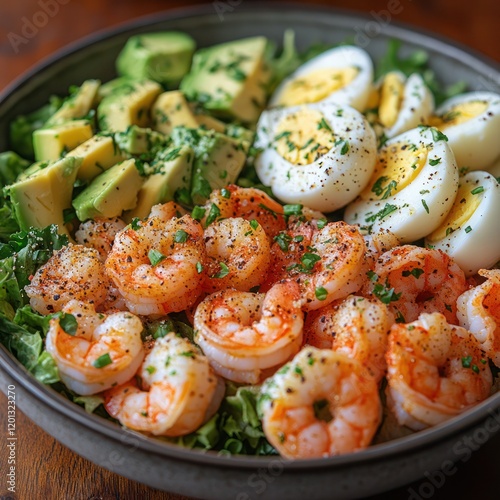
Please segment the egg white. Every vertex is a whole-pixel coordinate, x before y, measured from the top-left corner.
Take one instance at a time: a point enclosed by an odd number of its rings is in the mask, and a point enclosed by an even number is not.
[[[329,212],[339,209],[354,199],[366,186],[372,174],[375,163],[377,150],[375,134],[362,114],[351,107],[325,102],[301,106],[271,109],[262,113],[257,128],[256,147],[263,149],[256,160],[255,167],[258,175],[263,184],[270,186],[275,196],[283,202],[291,204],[299,203],[315,210]],[[277,126],[283,118],[296,112],[305,107],[322,113],[332,130],[337,142],[328,152],[309,164],[297,165],[288,161],[277,152],[273,144]],[[348,151],[342,151],[347,141]]]
[[[404,86],[402,102],[395,123],[390,127],[384,127],[384,133],[386,137],[391,138],[401,134],[416,127],[421,124],[426,123],[434,108],[434,99],[432,94],[420,75],[416,73],[412,74],[407,78],[401,73],[399,75]]]
[[[426,246],[442,250],[455,259],[458,264],[468,276],[475,274],[479,269],[491,267],[500,260],[500,185],[490,173],[482,171],[473,171],[460,178],[460,185],[470,191],[483,189],[484,190],[474,195],[479,203],[468,219],[463,222],[461,226],[455,229],[443,238],[437,241],[433,239],[426,239]],[[464,203],[465,199],[460,199],[460,190],[454,204]],[[445,226],[451,226],[452,222],[446,219]]]
[[[389,140],[381,150],[379,154],[387,153],[391,147],[400,144],[414,145],[428,148],[428,153],[425,162],[418,174],[406,185],[383,199],[373,198],[365,199],[360,197],[345,208],[344,220],[351,224],[358,224],[362,227],[368,226],[373,231],[388,230],[395,234],[402,244],[413,242],[426,236],[439,226],[451,208],[458,188],[458,169],[452,152],[446,141],[435,139],[437,130],[427,127],[419,127]],[[377,179],[371,178],[369,185],[373,186]],[[440,160],[434,166],[430,163]],[[402,168],[408,167],[402,164]]]
[[[437,117],[443,117],[459,104],[474,101],[483,101],[487,103],[485,111],[461,124],[452,125],[443,129],[443,133],[448,137],[448,142],[454,153],[459,168],[465,167],[471,170],[486,170],[500,155],[500,95],[490,92],[472,92],[456,96],[444,102],[436,111]]]
[[[488,172],[495,177],[495,178],[500,179],[500,157],[494,161],[492,165],[491,165],[485,170]]]
[[[268,105],[272,107],[280,105],[281,98],[288,84],[294,80],[305,77],[316,70],[335,68],[341,69],[348,67],[355,67],[359,69],[358,73],[354,79],[344,87],[335,91],[319,102],[328,102],[343,105],[348,105],[360,111],[364,110],[368,101],[372,88],[373,74],[373,64],[370,57],[366,51],[354,46],[341,46],[326,51],[302,65],[293,73],[280,84],[273,94]]]

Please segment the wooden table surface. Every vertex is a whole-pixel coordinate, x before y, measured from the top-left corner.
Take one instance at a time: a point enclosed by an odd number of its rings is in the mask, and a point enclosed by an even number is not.
[[[135,0],[20,0],[10,3],[3,0],[0,9],[0,90],[37,61],[69,43],[95,31],[144,15],[170,8],[201,3],[189,1]],[[8,454],[3,442],[0,449],[0,498],[34,499],[115,500],[122,499],[173,500],[181,497],[157,491],[109,472],[80,457],[61,445],[18,411],[17,416],[18,447],[17,452],[17,486],[15,496],[7,491],[6,475]],[[500,3],[494,0],[477,0],[471,4],[447,0],[424,1],[410,0],[391,0],[380,2],[366,0],[354,2],[348,0],[316,1],[308,3],[325,4],[369,13],[373,18],[386,18],[387,9],[392,8],[391,20],[408,23],[439,33],[469,46],[498,61],[500,48],[498,35],[500,14]],[[500,484],[500,462],[497,457],[500,446],[500,436],[496,436],[478,451],[474,452],[470,460],[460,465],[457,473],[447,479],[442,487],[434,488],[434,499],[465,498],[480,495],[482,499],[498,498],[498,488]],[[386,499],[411,498],[413,491],[427,499],[430,490],[420,481],[380,497]],[[0,434],[5,436],[7,427],[6,399],[0,390]],[[29,31],[28,25],[35,22],[40,26]],[[48,14],[44,17],[43,4]]]

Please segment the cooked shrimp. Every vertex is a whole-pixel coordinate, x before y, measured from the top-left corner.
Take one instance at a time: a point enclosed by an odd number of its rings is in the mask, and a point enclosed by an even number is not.
[[[463,328],[448,324],[444,315],[437,313],[428,314],[422,313],[418,320],[408,324],[396,324],[392,326],[389,338],[389,348],[386,356],[388,367],[388,404],[400,424],[415,430],[419,430],[442,422],[451,417],[464,411],[488,397],[492,383],[492,375],[486,359],[473,336]]]
[[[59,311],[71,300],[75,299],[90,302],[97,307],[104,303],[108,295],[109,288],[111,284],[97,250],[80,245],[69,244],[54,253],[44,265],[40,267],[25,290],[30,299],[30,304],[33,309],[42,314],[47,314]]]
[[[376,299],[369,299],[358,296],[350,296],[339,305],[332,319],[333,335],[333,350],[344,354],[359,361],[374,377],[378,383],[385,374],[387,366],[385,359],[389,331],[394,321],[394,317],[383,303]]]
[[[395,247],[400,245],[399,239],[389,230],[380,227],[378,231],[370,234],[363,234],[367,250],[374,258],[378,258],[381,254]]]
[[[271,198],[264,192],[255,188],[242,188],[235,185],[229,185],[223,190],[213,190],[205,206],[205,216],[203,220],[204,226],[208,222],[212,222],[220,218],[240,217],[249,220],[257,220],[267,234],[269,238],[273,238],[277,233],[286,228],[283,206]]]
[[[308,313],[304,326],[305,343],[315,347],[325,349],[332,349],[358,361],[372,374],[378,383],[384,375],[386,370],[385,354],[387,347],[387,338],[391,326],[394,322],[394,317],[383,303],[376,299],[371,299],[352,295],[341,301],[336,301],[320,309]]]
[[[500,367],[500,270],[497,269],[493,270],[480,270],[479,274],[487,279],[485,282],[465,292],[457,298],[457,316],[461,325],[473,334],[488,357],[490,357],[497,367]]]
[[[370,276],[370,280],[364,291],[375,295],[388,305],[396,317],[396,321],[402,323],[415,321],[422,312],[438,312],[444,314],[448,322],[456,324],[456,299],[465,291],[467,286],[464,273],[451,257],[439,250],[433,250],[410,245],[404,245],[392,249],[382,254],[375,264],[374,271]]]
[[[265,290],[274,282],[284,279],[292,279],[299,283],[304,310],[309,311],[323,307],[337,299],[344,298],[360,289],[365,279],[366,274],[364,257],[366,250],[365,243],[358,229],[343,222],[328,223],[318,230],[313,223],[305,222],[298,222],[295,227],[282,232],[276,237],[276,241],[272,247],[272,262],[269,274],[269,278],[263,288]]]
[[[217,386],[217,379],[206,358],[192,343],[172,332],[161,338],[157,339],[152,349],[147,355],[139,371],[142,388],[138,387],[135,381],[111,389],[105,393],[105,407],[109,414],[120,421],[125,427],[155,435],[176,436],[184,435],[194,431],[205,421]]]
[[[333,319],[338,307],[342,300],[337,300],[319,309],[314,310],[307,313],[304,324],[304,343],[311,346],[321,349],[331,349],[333,344]]]
[[[152,207],[150,213],[148,217],[157,217],[165,222],[175,217],[179,218],[187,214],[186,210],[176,203],[172,201],[165,203],[161,204],[157,204]]]
[[[79,244],[96,249],[98,251],[102,261],[104,262],[112,246],[116,234],[123,229],[126,225],[124,221],[117,217],[109,219],[101,218],[91,219],[85,222],[81,223],[75,234],[75,239]]]
[[[206,228],[204,236],[207,253],[207,279],[204,286],[206,290],[211,292],[231,287],[241,291],[248,291],[264,281],[270,260],[270,247],[268,238],[262,227],[256,220],[248,221],[242,218],[228,218],[213,223]]]
[[[203,240],[203,231],[199,223],[188,215],[164,221],[158,216],[153,216],[141,222],[137,222],[136,228],[128,226],[116,236],[113,247],[105,263],[106,269],[131,311],[143,315],[164,315],[170,312],[181,311],[191,306],[202,292],[201,285],[204,278],[202,271],[206,256]]]
[[[267,294],[257,294],[230,289],[214,293],[206,298],[198,305],[194,318],[194,327],[197,334],[196,340],[217,372],[229,380],[254,384],[260,381],[264,370],[279,367],[299,350],[302,340],[303,315],[300,306],[298,285],[293,282],[276,284]]]
[[[118,312],[107,315],[96,312],[94,306],[88,303],[72,300],[62,308],[63,315],[53,317],[50,321],[50,326],[46,339],[46,348],[56,363],[61,379],[67,387],[80,395],[89,395],[98,393],[118,384],[123,384],[135,375],[144,357],[144,351],[141,338],[142,324],[139,318],[128,312]],[[76,331],[71,328],[68,314],[77,322]]]
[[[282,456],[292,459],[324,457],[352,452],[366,448],[371,442],[381,420],[381,404],[377,385],[373,377],[368,374],[359,362],[340,353],[329,350],[322,350],[308,346],[301,350],[297,356],[263,384],[259,404],[263,417],[262,422],[265,435]]]

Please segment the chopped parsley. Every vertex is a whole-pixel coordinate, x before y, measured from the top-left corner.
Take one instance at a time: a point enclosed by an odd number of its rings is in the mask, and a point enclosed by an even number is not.
[[[219,262],[220,270],[214,277],[220,279],[226,277],[229,273],[229,269],[227,265],[223,262]]]

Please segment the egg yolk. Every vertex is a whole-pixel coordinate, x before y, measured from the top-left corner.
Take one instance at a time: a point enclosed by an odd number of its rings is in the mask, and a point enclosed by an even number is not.
[[[381,150],[378,156],[374,173],[368,186],[361,194],[361,198],[368,201],[380,200],[387,199],[403,189],[417,177],[426,162],[428,153],[427,148],[423,147],[419,148],[414,144],[400,143],[395,143]]]
[[[343,68],[328,68],[316,70],[295,79],[287,84],[280,97],[279,104],[285,106],[291,106],[309,103],[314,103],[322,100],[332,93],[341,89],[350,83],[357,75],[359,70],[354,67],[347,67]]]
[[[404,92],[404,82],[401,76],[397,73],[388,73],[384,79],[380,92],[379,119],[381,123],[384,127],[392,127],[396,121],[400,110]]]
[[[304,107],[293,113],[287,115],[279,122],[275,131],[274,144],[277,151],[286,161],[296,165],[303,165],[310,164],[329,151],[334,146],[335,140],[334,134],[329,123],[321,112]]]
[[[488,103],[484,101],[469,101],[471,102],[460,103],[453,107],[440,117],[436,116],[430,118],[430,125],[442,130],[443,130],[449,127],[461,124],[484,113],[488,107]]]
[[[430,243],[440,241],[450,234],[454,231],[465,225],[470,218],[474,213],[480,204],[482,196],[480,192],[475,194],[469,183],[465,183],[459,187],[454,203],[443,224],[427,237],[427,239]]]

